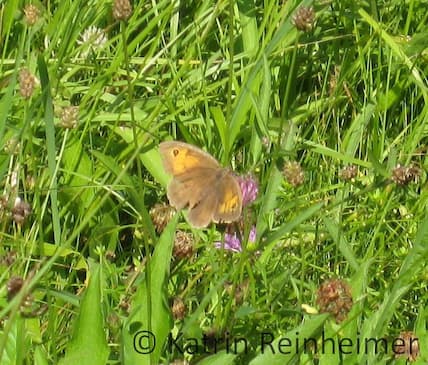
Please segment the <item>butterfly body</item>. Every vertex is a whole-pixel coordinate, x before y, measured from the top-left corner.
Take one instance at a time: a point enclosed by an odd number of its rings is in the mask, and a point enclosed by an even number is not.
[[[195,227],[206,227],[211,221],[228,223],[236,220],[240,217],[242,209],[242,196],[240,187],[236,178],[230,170],[221,166],[216,159],[204,151],[189,144],[177,141],[160,143],[160,151],[164,167],[167,173],[171,174],[173,178],[167,189],[167,195],[171,205],[178,209],[187,207],[189,212],[188,217],[190,223]]]

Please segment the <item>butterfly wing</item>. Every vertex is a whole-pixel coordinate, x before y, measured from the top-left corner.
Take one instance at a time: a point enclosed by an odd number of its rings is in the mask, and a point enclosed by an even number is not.
[[[242,210],[242,196],[241,189],[236,178],[232,174],[232,173],[226,170],[224,175],[218,182],[217,189],[217,193],[218,199],[216,208],[213,214],[213,218],[214,222],[222,222],[229,223],[238,220],[241,214]]]
[[[173,178],[173,179],[168,186],[167,190],[167,194],[170,204],[176,208],[181,209],[187,206],[191,209],[197,205],[211,193],[215,193],[215,186],[217,183],[216,171],[217,172],[222,170],[218,170],[209,168],[195,168],[187,172],[179,175]]]
[[[218,202],[218,198],[216,194],[212,191],[208,192],[210,193],[205,194],[204,198],[200,200],[198,204],[191,208],[189,208],[188,217],[189,222],[196,228],[200,228],[205,227],[213,220],[213,213],[215,210]]]
[[[167,173],[171,174],[175,177],[189,172],[196,168],[221,168],[218,162],[210,155],[204,151],[196,147],[183,142],[173,141],[166,142],[162,142],[159,146],[163,164]]]

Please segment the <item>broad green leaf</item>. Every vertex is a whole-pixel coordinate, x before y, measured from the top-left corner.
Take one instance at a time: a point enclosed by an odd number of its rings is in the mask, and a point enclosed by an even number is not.
[[[122,353],[125,365],[143,364],[158,364],[164,344],[172,328],[172,322],[170,310],[167,301],[167,285],[169,277],[170,264],[175,234],[175,229],[178,217],[176,215],[164,230],[159,240],[156,244],[153,256],[149,258],[150,276],[147,278],[147,273],[134,296],[132,304],[132,311],[124,324],[122,331],[123,344]],[[152,349],[145,352],[144,347]]]
[[[84,294],[79,310],[78,316],[74,323],[74,332],[72,340],[68,343],[65,356],[59,363],[61,365],[77,364],[82,365],[105,365],[108,357],[109,351],[106,339],[106,334],[104,330],[104,323],[102,307],[102,292],[101,269],[98,264],[92,263],[90,267],[88,286]]]
[[[34,365],[49,365],[46,352],[42,346],[43,345],[38,345],[35,347],[34,354]]]
[[[94,168],[90,159],[82,145],[81,140],[74,135],[67,142],[66,148],[64,149],[62,161],[64,173],[64,185],[71,189],[69,190],[73,196],[72,200],[77,198],[80,201],[81,211],[85,212],[87,207],[92,203],[94,196],[94,190],[89,187],[94,172]]]

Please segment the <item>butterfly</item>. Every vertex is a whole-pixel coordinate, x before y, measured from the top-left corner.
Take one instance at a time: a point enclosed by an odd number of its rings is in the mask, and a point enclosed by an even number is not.
[[[167,188],[167,194],[170,204],[178,210],[188,207],[188,221],[196,228],[206,227],[211,222],[217,222],[229,223],[239,219],[242,209],[242,195],[240,186],[233,172],[226,168],[222,167],[216,159],[206,152],[192,145],[177,141],[160,142],[160,152],[164,167],[167,173],[172,175],[172,179]]]

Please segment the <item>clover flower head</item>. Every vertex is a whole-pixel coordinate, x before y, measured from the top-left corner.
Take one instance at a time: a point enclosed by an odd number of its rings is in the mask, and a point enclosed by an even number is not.
[[[224,240],[223,242],[215,242],[215,247],[220,249],[223,248],[230,251],[238,253],[238,252],[242,252],[242,243],[239,237],[238,236],[237,232],[233,232],[235,233],[225,233]],[[256,227],[252,226],[251,230],[250,230],[248,239],[249,243],[255,243],[256,239]]]
[[[258,183],[252,176],[248,175],[246,176],[238,176],[237,180],[240,186],[242,195],[242,206],[246,206],[251,203],[257,198],[258,190]]]
[[[81,35],[80,39],[77,41],[78,45],[83,46],[83,49],[80,55],[84,58],[88,56],[90,52],[95,52],[103,49],[107,42],[107,37],[104,31],[94,26],[91,26],[85,30]]]

